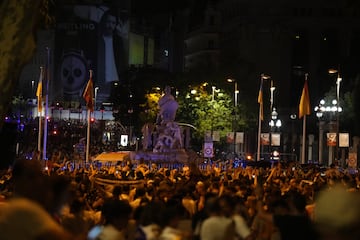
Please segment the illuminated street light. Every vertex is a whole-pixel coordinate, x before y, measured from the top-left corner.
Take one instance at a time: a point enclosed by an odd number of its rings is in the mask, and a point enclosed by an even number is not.
[[[232,83],[234,83],[234,108],[235,106],[234,113],[234,117],[232,125],[232,132],[234,132],[236,136],[236,132],[235,126],[237,119],[237,112],[238,98],[238,94],[239,92],[237,86],[237,81],[235,79],[229,78],[228,77],[227,82]],[[234,156],[237,152],[237,149],[235,137],[234,140]]]
[[[237,107],[238,101],[238,97],[239,91],[237,87],[237,81],[235,79],[229,78],[228,77],[227,82],[234,83],[234,106]]]
[[[339,160],[339,122],[339,113],[340,93],[340,86],[342,79],[340,75],[340,66],[338,66],[338,69],[329,69],[328,72],[330,74],[336,74],[337,72],[336,85],[336,101],[337,99],[336,110],[337,114],[336,115],[336,152],[336,159]]]
[[[272,160],[274,156],[273,154],[272,147],[273,143],[272,141],[272,137],[274,130],[275,126],[276,128],[280,128],[282,125],[282,123],[280,119],[278,119],[278,114],[275,107],[274,109],[273,107],[271,114],[271,120],[269,121],[270,131],[270,148],[271,156]]]
[[[342,107],[341,107],[336,99],[331,100],[331,105],[327,105],[326,101],[323,99],[321,99],[319,105],[314,108],[314,110],[319,120],[319,160],[318,158],[319,164],[322,164],[323,141],[324,127],[324,121],[320,120],[324,117],[325,114],[334,114],[338,117],[339,113],[342,112]],[[329,165],[331,164],[332,158],[332,152],[330,148],[329,150]],[[338,134],[338,120],[336,123],[337,134],[336,141],[337,141],[336,146],[338,146],[338,139],[339,141]]]
[[[99,87],[95,87],[94,92],[95,92],[94,95],[94,102],[95,109],[96,111],[96,106],[97,100],[96,102],[97,98],[97,93],[99,89]]]

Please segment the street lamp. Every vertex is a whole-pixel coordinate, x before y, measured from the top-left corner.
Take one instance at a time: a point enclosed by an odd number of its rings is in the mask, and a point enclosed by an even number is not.
[[[274,100],[274,92],[276,88],[273,86],[273,80],[271,80],[270,93],[270,112],[273,108]]]
[[[321,100],[318,106],[315,107],[314,110],[319,121],[319,134],[318,151],[318,163],[321,164],[323,163],[322,155],[323,151],[323,140],[324,122],[322,121],[321,120],[323,116],[324,110],[325,112],[325,107],[322,106],[326,103],[325,102],[324,100]]]
[[[227,82],[234,83],[234,106],[237,107],[238,99],[239,89],[238,91],[237,85],[237,81],[234,79],[229,78],[228,77]]]
[[[325,100],[323,98],[318,105],[314,109],[319,120],[319,158],[318,160],[320,165],[323,161],[322,157],[323,147],[323,142],[324,122],[320,120],[323,118],[325,114],[332,114],[330,115],[336,114],[337,119],[338,117],[340,112],[342,112],[342,107],[341,107],[336,99],[331,100],[331,105],[326,104]],[[339,136],[338,127],[338,121],[336,124],[336,132],[337,130],[336,137],[336,146],[338,146],[338,139],[339,141],[338,134]],[[329,148],[329,166],[332,162],[332,150],[330,145]]]
[[[271,114],[271,120],[269,121],[270,131],[270,148],[271,156],[273,156],[272,152],[272,147],[274,144],[272,140],[274,128],[280,128],[282,125],[282,123],[280,119],[278,119],[278,114],[275,107],[274,109],[273,107]]]
[[[235,127],[237,119],[237,111],[238,99],[238,95],[239,91],[237,87],[237,81],[235,79],[229,78],[228,77],[227,82],[232,83],[234,83],[234,114],[234,118],[232,126],[232,131],[233,131],[235,135],[234,140],[234,154],[235,156],[237,152],[236,137]]]
[[[338,66],[338,69],[329,69],[328,72],[330,74],[336,74],[337,72],[336,85],[336,109],[337,107],[336,116],[336,160],[339,160],[339,112],[341,111],[338,111],[340,106],[339,107],[340,99],[340,87],[342,79],[340,75],[340,66]]]

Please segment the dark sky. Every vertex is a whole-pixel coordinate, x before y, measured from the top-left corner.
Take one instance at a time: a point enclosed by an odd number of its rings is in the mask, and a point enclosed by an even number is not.
[[[153,1],[147,0],[132,0],[131,4],[133,12],[137,14],[151,15],[156,14],[170,12],[176,9],[182,9],[189,5],[192,1],[190,0],[157,0]]]

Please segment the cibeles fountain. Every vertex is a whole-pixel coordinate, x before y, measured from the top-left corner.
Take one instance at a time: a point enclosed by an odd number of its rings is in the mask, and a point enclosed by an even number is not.
[[[188,127],[181,127],[175,120],[177,110],[180,106],[172,94],[170,86],[166,86],[164,90],[164,94],[158,101],[159,112],[155,123],[148,123],[143,126],[142,131],[143,136],[142,143],[143,149],[135,153],[135,160],[142,159],[146,161],[161,162],[180,162],[185,163],[188,159],[188,155],[185,150],[185,146],[189,144],[190,133]]]

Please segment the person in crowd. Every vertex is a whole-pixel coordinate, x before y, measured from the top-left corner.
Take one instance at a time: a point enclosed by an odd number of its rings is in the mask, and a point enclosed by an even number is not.
[[[282,214],[277,214],[265,213],[260,203],[258,214],[258,217],[274,224],[278,229],[282,240],[299,239],[311,239],[315,240],[319,238],[318,234],[313,225],[310,218],[307,214],[305,207],[306,207],[306,201],[305,197],[296,191],[289,191],[286,196],[286,203],[287,209],[286,213]]]
[[[164,207],[164,203],[160,201],[153,201],[145,205],[140,206],[139,208],[135,209],[134,216],[136,223],[136,227],[134,240],[157,240],[161,233],[162,216],[161,215],[162,211],[161,211]]]
[[[202,222],[200,229],[200,240],[209,240],[230,239],[235,239],[235,234],[234,223],[232,219],[225,216],[220,204],[219,198],[216,196],[211,196],[206,201],[205,209],[207,213],[208,217]]]
[[[360,223],[360,209],[359,205],[360,201],[360,196],[359,191],[350,191],[345,186],[338,183],[331,189],[325,189],[320,191],[315,200],[314,225],[319,234],[321,240],[351,240],[360,239],[360,231],[359,227]]]
[[[180,229],[180,224],[183,219],[185,216],[185,210],[181,203],[178,199],[170,199],[165,205],[164,211],[162,215],[162,229],[161,233],[159,237],[159,240],[183,240],[191,238],[191,234],[182,229]]]
[[[46,209],[46,207],[51,196],[47,195],[51,192],[47,179],[43,174],[41,165],[39,161],[23,160],[17,160],[14,165],[12,171],[12,176],[14,183],[14,194],[4,205],[0,206],[0,227],[1,239],[5,240],[9,239],[10,240],[55,239],[74,239],[74,237],[69,233],[57,222],[55,220]]]
[[[235,233],[235,238],[233,239],[251,239],[251,232],[249,227],[246,222],[246,221],[242,215],[240,214],[241,204],[239,197],[228,195],[223,195],[219,197],[219,203],[223,213],[225,216],[233,220]]]
[[[131,207],[127,201],[121,200],[108,199],[104,203],[101,211],[103,222],[102,226],[97,226],[90,230],[88,237],[89,240],[125,240],[127,235],[126,231],[129,219],[130,219],[132,211]]]
[[[93,226],[95,226],[95,223],[92,218],[89,218],[85,213],[85,209],[86,205],[84,203],[81,199],[75,199],[70,203],[70,207],[69,212],[70,213],[62,215],[61,222],[61,224],[64,228],[78,239],[86,239],[88,233]]]

